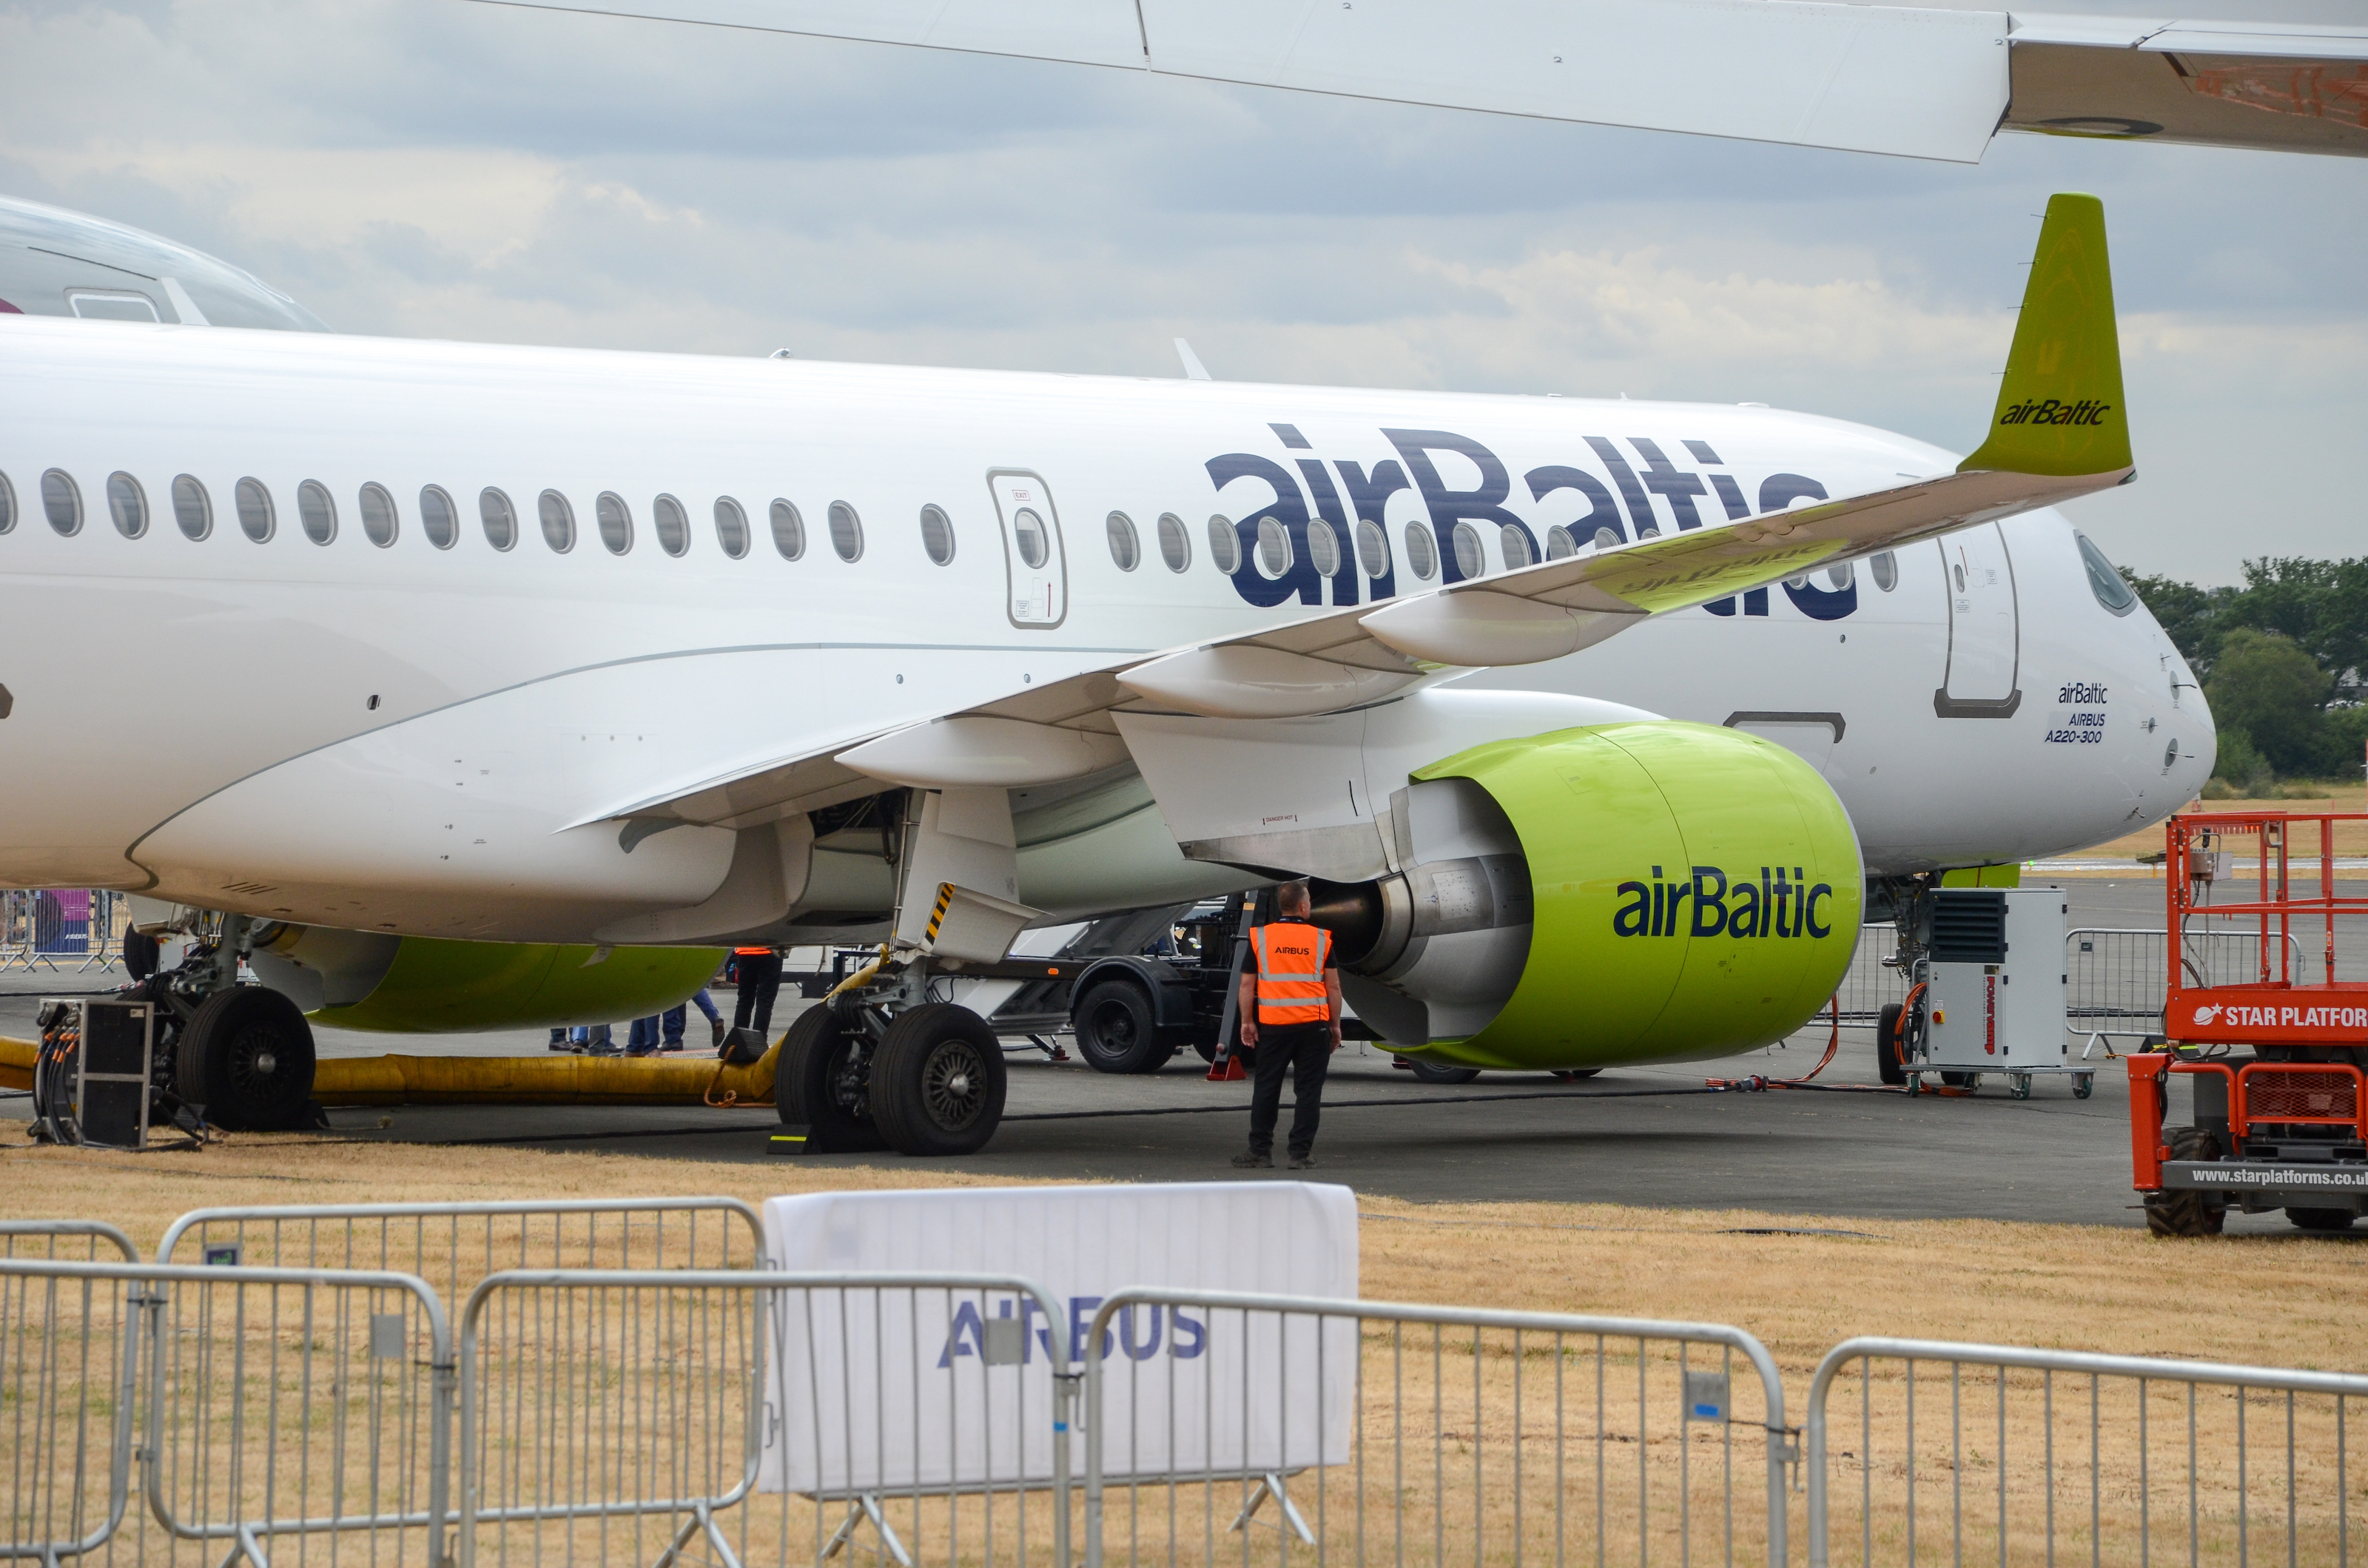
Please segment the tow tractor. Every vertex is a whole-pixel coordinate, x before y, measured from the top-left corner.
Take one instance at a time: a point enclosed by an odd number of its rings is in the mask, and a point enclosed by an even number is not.
[[[2249,1213],[2279,1210],[2305,1232],[2348,1230],[2368,1204],[2368,978],[2338,978],[2338,933],[2343,931],[2354,966],[2368,931],[2368,894],[2337,892],[2334,842],[2338,824],[2368,822],[2368,815],[2229,812],[2174,816],[2167,824],[2168,972],[2163,1036],[2129,1059],[2134,1175],[2151,1232],[2163,1236],[2218,1234],[2229,1209]],[[2202,957],[2200,937],[2231,926],[2253,938],[2242,979],[2226,980]],[[2192,1079],[2192,1123],[2165,1127],[2171,1076]],[[2248,860],[2256,881],[2252,900],[2219,896],[2233,866]],[[2298,892],[2294,878],[2316,874],[2316,892]]]

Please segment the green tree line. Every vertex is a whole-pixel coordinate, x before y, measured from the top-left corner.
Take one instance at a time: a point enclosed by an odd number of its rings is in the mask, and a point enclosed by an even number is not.
[[[2209,586],[2121,570],[2202,681],[2219,733],[2215,779],[2251,794],[2267,794],[2280,778],[2357,779],[2362,776],[2368,720],[2362,682],[2368,674],[2368,557],[2332,562],[2295,558],[2248,560],[2242,585]]]

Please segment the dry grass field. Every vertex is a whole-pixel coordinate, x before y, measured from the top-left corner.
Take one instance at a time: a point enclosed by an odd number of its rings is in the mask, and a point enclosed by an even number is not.
[[[1734,1324],[1761,1339],[1778,1363],[1795,1426],[1820,1355],[1846,1335],[1885,1334],[2351,1370],[2368,1324],[2368,1250],[2349,1243],[2285,1235],[2163,1243],[2136,1231],[1974,1221],[1891,1221],[1543,1204],[1424,1206],[1360,1199],[1362,1280],[1367,1299]],[[1113,1491],[1106,1513],[1111,1562],[1520,1562],[1632,1558],[1647,1541],[1657,1561],[1761,1560],[1762,1409],[1756,1381],[1736,1361],[1732,1426],[1679,1421],[1678,1348],[1668,1342],[1407,1329],[1364,1324],[1356,1462],[1292,1483],[1321,1547],[1286,1546],[1269,1504],[1250,1533],[1229,1534],[1240,1483]],[[2331,1561],[2368,1491],[2359,1465],[2337,1471],[2335,1415],[2328,1402],[2208,1390],[2197,1396],[2192,1471],[2186,1390],[2157,1383],[2143,1400],[2150,1443],[2141,1454],[2135,1387],[2072,1379],[1918,1369],[1912,1421],[1904,1368],[1883,1364],[1837,1383],[1833,1446],[1836,1562],[1949,1561],[1954,1524],[1969,1555],[1994,1562],[2002,1489],[2010,1562],[2089,1557],[2093,1517],[2103,1562],[2181,1559],[2234,1560],[2240,1528],[2252,1554],[2284,1557],[2291,1501],[2295,1562]],[[749,1200],[803,1189],[980,1185],[946,1170],[697,1164],[626,1156],[234,1138],[201,1153],[128,1155],[9,1145],[0,1156],[19,1216],[103,1216],[152,1249],[172,1217],[200,1205],[728,1195]],[[502,1353],[518,1399],[506,1437],[489,1448],[488,1485],[514,1501],[630,1494],[668,1482],[730,1415],[729,1372],[708,1353],[731,1304],[669,1291],[661,1307],[585,1300],[521,1312]],[[889,1516],[927,1562],[1046,1563],[1051,1535],[1045,1503],[1018,1505],[1009,1494],[951,1504],[894,1500]],[[673,1518],[492,1527],[479,1543],[484,1560],[652,1561]],[[280,1446],[322,1455],[356,1438],[367,1377],[347,1377],[340,1419],[302,1424],[319,1392],[274,1361],[248,1405],[281,1411]],[[727,1517],[750,1559],[810,1559],[842,1508],[767,1498]],[[336,1332],[256,1319],[237,1331],[288,1354],[307,1335],[324,1364],[358,1352]],[[467,1247],[445,1245],[427,1272],[467,1284]],[[1804,1502],[1796,1488],[1788,1507],[1798,1560]],[[2291,1421],[2299,1455],[2289,1494],[2284,1443]],[[2248,1424],[2240,1510],[2237,1422]],[[1719,1352],[1693,1348],[1689,1365],[1718,1367]],[[578,1335],[596,1317],[614,1333]]]
[[[2320,801],[2195,801],[2181,808],[2182,812],[2275,812],[2302,815],[2364,812],[2368,808],[2359,790],[2352,790],[2338,798]],[[2165,847],[2165,828],[2159,824],[2078,852],[2080,858],[2127,859],[2135,862],[2139,856],[2162,854]],[[2368,819],[2336,824],[2333,849],[2339,857],[2368,856]],[[2297,860],[2318,852],[2317,828],[2313,824],[2298,829],[2291,851]],[[2244,851],[2238,851],[2236,869],[2243,871]]]

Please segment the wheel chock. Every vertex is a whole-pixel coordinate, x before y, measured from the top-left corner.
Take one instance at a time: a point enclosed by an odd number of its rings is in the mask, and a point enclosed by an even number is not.
[[[809,1152],[809,1128],[803,1125],[784,1125],[780,1131],[770,1134],[768,1140],[768,1153],[777,1155],[799,1155]]]
[[[1238,1082],[1247,1080],[1247,1075],[1239,1058],[1228,1052],[1212,1064],[1204,1081],[1212,1082]]]

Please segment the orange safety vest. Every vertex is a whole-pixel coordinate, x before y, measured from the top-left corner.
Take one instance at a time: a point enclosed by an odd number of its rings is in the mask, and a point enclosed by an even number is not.
[[[1257,926],[1252,935],[1257,965],[1258,1024],[1281,1026],[1328,1021],[1329,1011],[1325,972],[1330,966],[1330,932],[1301,922],[1285,921]]]

